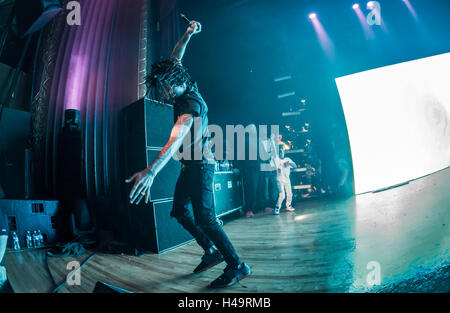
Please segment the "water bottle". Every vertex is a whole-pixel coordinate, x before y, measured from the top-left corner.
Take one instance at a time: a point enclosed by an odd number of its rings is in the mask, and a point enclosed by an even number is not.
[[[30,231],[27,231],[26,236],[26,247],[29,248],[33,248],[33,242],[32,237]]]
[[[33,246],[36,248],[39,248],[39,243],[37,231],[34,231],[32,237],[33,242]]]
[[[12,232],[12,236],[13,242],[14,250],[20,250],[19,238],[18,237],[15,231]]]
[[[42,234],[40,230],[38,230],[38,244],[40,248],[44,246],[44,239]]]

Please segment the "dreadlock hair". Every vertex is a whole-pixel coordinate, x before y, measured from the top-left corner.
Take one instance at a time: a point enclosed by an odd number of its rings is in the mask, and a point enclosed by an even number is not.
[[[164,82],[171,86],[180,86],[186,83],[187,90],[191,90],[194,84],[190,76],[187,72],[185,67],[181,65],[181,63],[171,58],[165,60],[154,63],[151,68],[151,73],[145,77],[145,83],[147,88],[147,92],[146,96],[150,93],[151,98],[155,100],[161,100],[157,98],[161,96],[157,94],[158,83]]]

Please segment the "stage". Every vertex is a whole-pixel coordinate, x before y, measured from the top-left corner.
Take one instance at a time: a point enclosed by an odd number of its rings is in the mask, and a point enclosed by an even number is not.
[[[450,278],[448,269],[450,262],[450,167],[399,187],[376,193],[369,193],[343,200],[330,200],[324,199],[297,203],[295,212],[283,212],[277,217],[268,212],[256,214],[253,218],[238,218],[230,221],[223,226],[241,257],[251,267],[252,275],[227,289],[211,290],[207,288],[208,284],[223,272],[225,262],[201,274],[193,274],[192,271],[199,263],[202,252],[194,241],[162,254],[147,254],[141,257],[102,254],[98,253],[80,270],[81,276],[80,286],[64,285],[58,292],[92,292],[98,280],[134,292],[186,292],[190,293],[209,292],[270,293],[395,291],[404,292],[449,292]],[[5,260],[10,283],[15,292],[50,292],[63,281],[70,271],[67,267],[68,262],[76,260],[81,263],[89,257],[93,251],[76,258],[47,258],[43,249],[17,253],[7,253]],[[380,284],[372,286],[368,284],[368,278],[373,271],[368,262],[379,264]]]

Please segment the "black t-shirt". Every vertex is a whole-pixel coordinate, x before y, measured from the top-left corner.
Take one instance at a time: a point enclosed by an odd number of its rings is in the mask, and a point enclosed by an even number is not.
[[[198,89],[196,82],[193,88],[178,98],[176,100],[174,104],[174,121],[175,123],[182,114],[191,114],[194,118],[194,122],[190,130],[190,134],[187,135],[179,151],[179,158],[182,163],[187,165],[197,163],[204,163],[213,160],[210,145],[208,127],[208,118],[207,116],[208,108]]]
[[[8,236],[8,225],[6,217],[0,211],[0,236]],[[4,266],[4,264],[3,260],[0,260],[0,266]]]

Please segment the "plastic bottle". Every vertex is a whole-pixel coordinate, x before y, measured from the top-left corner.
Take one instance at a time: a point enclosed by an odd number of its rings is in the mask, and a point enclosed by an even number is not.
[[[13,242],[14,250],[20,250],[19,238],[18,237],[15,231],[12,232],[12,236]]]
[[[33,242],[32,237],[30,231],[27,231],[26,234],[26,247],[29,248],[33,248]]]
[[[33,246],[36,248],[39,248],[39,243],[37,231],[34,231],[32,237],[33,242]]]
[[[38,244],[40,248],[44,246],[44,241],[43,236],[40,230],[38,230]]]

